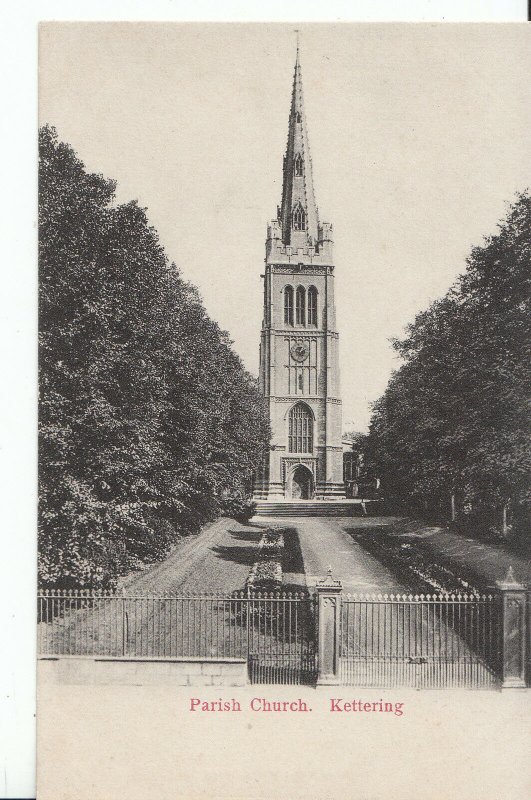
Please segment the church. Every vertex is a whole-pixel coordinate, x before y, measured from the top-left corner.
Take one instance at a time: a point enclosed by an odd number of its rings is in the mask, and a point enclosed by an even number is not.
[[[254,496],[256,500],[300,500],[344,498],[342,430],[342,415],[338,353],[339,336],[336,327],[332,225],[320,221],[313,186],[312,167],[305,114],[300,59],[297,47],[288,130],[287,148],[284,156],[282,199],[276,218],[268,225],[266,246],[259,379],[261,391],[268,405],[272,436],[269,458],[256,477]]]

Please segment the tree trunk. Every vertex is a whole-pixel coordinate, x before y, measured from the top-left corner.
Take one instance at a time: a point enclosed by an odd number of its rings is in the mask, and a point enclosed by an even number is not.
[[[507,538],[508,530],[507,517],[508,503],[504,503],[502,511],[502,528],[503,536]]]

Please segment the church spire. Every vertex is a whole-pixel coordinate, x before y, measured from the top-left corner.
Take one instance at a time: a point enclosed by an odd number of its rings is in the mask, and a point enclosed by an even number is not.
[[[284,244],[299,247],[316,244],[318,237],[318,212],[315,200],[312,176],[312,167],[305,116],[298,38],[289,121],[288,138],[283,167],[283,183],[282,202],[280,210],[280,220],[282,227],[282,239]]]

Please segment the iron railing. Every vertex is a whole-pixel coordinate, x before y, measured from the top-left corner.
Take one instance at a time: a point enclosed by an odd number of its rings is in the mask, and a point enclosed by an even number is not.
[[[407,686],[417,688],[444,688],[448,687],[489,688],[497,685],[500,668],[501,634],[501,599],[496,595],[443,594],[439,595],[345,595],[342,604],[341,627],[341,679],[343,684],[373,687]]]
[[[251,680],[256,683],[306,683],[315,679],[316,659],[313,632],[313,603],[308,595],[300,593],[258,593],[163,595],[119,595],[94,591],[50,591],[38,595],[38,650],[42,656],[59,655],[159,658],[199,658],[203,659],[244,658],[248,660]]]
[[[82,591],[48,591],[38,596],[38,651],[43,656],[105,656],[119,658],[199,658],[205,660],[236,658],[247,659],[250,679],[255,683],[301,684],[314,682],[317,675],[316,598],[304,593],[261,593],[237,592],[232,594],[132,595]],[[417,688],[492,687],[498,684],[501,654],[501,603],[499,595],[339,595],[340,619],[339,639],[340,679],[343,684],[372,687],[408,686]]]

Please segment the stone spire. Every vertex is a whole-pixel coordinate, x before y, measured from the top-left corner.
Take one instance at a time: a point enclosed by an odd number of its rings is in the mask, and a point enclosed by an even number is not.
[[[294,73],[287,146],[283,164],[283,182],[282,203],[279,211],[283,244],[295,247],[304,247],[317,244],[319,221],[313,186],[312,167],[304,109],[301,69],[299,55],[299,47],[297,42],[297,52]]]

